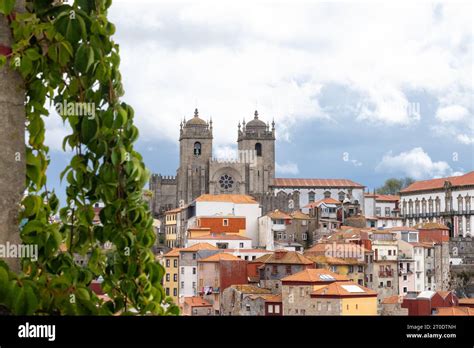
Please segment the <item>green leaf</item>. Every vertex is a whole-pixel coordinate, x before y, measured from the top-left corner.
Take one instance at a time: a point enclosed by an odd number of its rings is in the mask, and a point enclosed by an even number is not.
[[[20,72],[24,79],[27,75],[31,73],[33,69],[32,61],[28,56],[24,56],[21,58],[20,67]]]
[[[1,68],[5,65],[7,60],[6,57],[7,56],[1,55],[0,56],[0,68]]]
[[[5,15],[9,15],[12,11],[14,7],[15,3],[15,0],[0,0],[0,13],[1,13]]]
[[[36,49],[32,48],[25,50],[25,55],[32,61],[34,61],[42,58],[42,57],[38,52]]]
[[[30,315],[34,314],[38,307],[38,300],[36,295],[32,287],[28,286],[29,287],[25,287],[24,294],[25,305],[24,307],[25,313],[22,314],[26,315]]]
[[[66,11],[61,14],[56,20],[54,25],[57,31],[63,35],[67,40],[74,44],[78,42],[81,38],[82,34],[82,29],[78,19],[79,17],[78,13],[72,14],[72,10],[70,11]]]
[[[94,61],[94,53],[93,49],[89,46],[85,44],[81,44],[77,50],[75,59],[74,66],[76,70],[82,73],[86,73],[89,69]]]
[[[90,119],[86,117],[83,117],[81,124],[81,130],[82,140],[84,144],[87,144],[97,136],[98,129],[97,120],[94,118]]]

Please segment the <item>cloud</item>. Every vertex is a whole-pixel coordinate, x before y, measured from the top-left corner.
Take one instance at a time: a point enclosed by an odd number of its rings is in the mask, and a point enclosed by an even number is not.
[[[466,134],[458,134],[457,136],[457,140],[462,143],[467,145],[474,144],[474,136],[470,136]]]
[[[137,123],[143,139],[177,141],[179,134],[179,121],[185,116],[190,118],[197,105],[204,119],[214,118],[215,145],[229,145],[235,142],[237,135],[237,123],[244,118],[250,120],[256,107],[265,122],[276,121],[278,140],[292,141],[294,126],[304,121],[338,119],[338,113],[324,113],[319,104],[321,87],[334,83],[344,86],[360,95],[364,106],[353,115],[356,122],[383,124],[392,127],[409,127],[418,123],[421,117],[433,117],[422,112],[418,114],[410,112],[407,90],[424,91],[434,97],[442,108],[457,105],[472,114],[470,103],[472,67],[472,3],[438,3],[404,1],[402,6],[397,2],[380,5],[376,2],[360,3],[295,2],[265,2],[161,1],[115,1],[109,15],[117,27],[116,40],[121,46],[121,70],[126,91],[125,100],[135,107]],[[442,119],[451,112],[440,109],[438,113]]]
[[[438,109],[436,113],[436,118],[443,122],[455,122],[463,120],[464,118],[468,116],[469,112],[465,107],[458,105],[453,105],[444,107]]]
[[[417,180],[448,176],[453,175],[454,172],[447,162],[441,161],[434,162],[427,153],[421,147],[416,147],[409,151],[394,155],[390,152],[383,156],[382,160],[376,167],[376,171],[388,173],[397,173],[406,175]]]
[[[295,175],[299,174],[299,169],[297,164],[296,163],[288,162],[284,164],[282,164],[276,163],[276,170],[277,174],[286,174]]]

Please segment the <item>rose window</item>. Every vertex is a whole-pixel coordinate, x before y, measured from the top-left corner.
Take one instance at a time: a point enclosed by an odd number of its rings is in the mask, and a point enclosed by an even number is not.
[[[234,182],[232,177],[226,174],[225,174],[223,175],[222,175],[219,181],[220,187],[227,190],[227,189],[231,189],[233,186]]]

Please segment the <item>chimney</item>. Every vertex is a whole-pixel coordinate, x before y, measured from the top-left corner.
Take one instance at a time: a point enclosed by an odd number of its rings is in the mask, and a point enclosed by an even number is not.
[[[286,255],[287,251],[287,250],[282,249],[280,250],[276,250],[274,254],[275,255],[275,259],[281,259]]]

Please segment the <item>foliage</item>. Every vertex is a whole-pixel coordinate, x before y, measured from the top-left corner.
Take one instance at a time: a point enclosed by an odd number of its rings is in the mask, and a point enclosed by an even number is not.
[[[411,177],[407,177],[402,179],[393,178],[387,179],[382,187],[379,188],[375,191],[379,194],[385,194],[398,195],[400,191],[401,190],[407,187],[413,183],[414,181]]]
[[[26,93],[26,126],[28,137],[26,149],[26,185],[28,193],[23,199],[21,217],[25,223],[21,229],[22,243],[39,246],[38,260],[22,259],[22,274],[10,272],[5,263],[0,263],[0,304],[15,314],[113,315],[118,314],[178,314],[178,309],[164,293],[161,281],[165,270],[155,259],[151,249],[156,237],[152,225],[153,221],[141,192],[149,176],[140,154],[134,150],[133,144],[138,136],[138,130],[133,122],[134,114],[133,108],[120,100],[123,91],[119,69],[119,46],[110,39],[116,28],[106,17],[112,0],[77,0],[72,4],[54,4],[52,0],[27,1],[27,11],[10,17],[14,43],[9,65],[23,76]],[[93,117],[70,113],[66,107],[59,114],[73,131],[63,139],[63,150],[72,152],[72,159],[60,176],[67,181],[66,205],[60,209],[58,197],[47,189],[46,171],[49,163],[48,148],[44,145],[45,131],[44,117],[50,115],[46,107],[48,101],[55,104],[92,105]],[[91,280],[103,276],[102,290],[112,299],[104,304],[89,287]],[[93,205],[102,201],[105,205],[100,214],[100,225],[93,224],[94,213]],[[14,1],[0,0],[0,12],[8,15],[12,10]],[[88,264],[82,267],[74,262],[74,255],[88,256]],[[109,242],[113,247],[106,253],[102,246]],[[59,213],[60,223],[52,222],[52,216]]]

